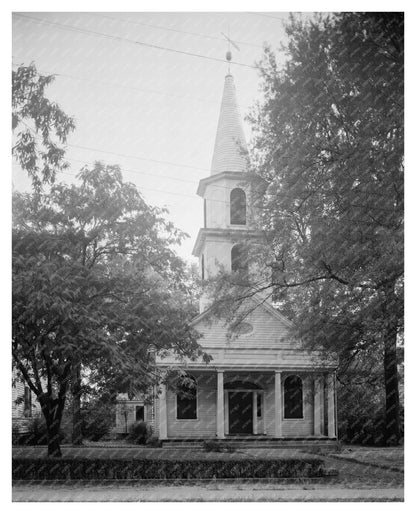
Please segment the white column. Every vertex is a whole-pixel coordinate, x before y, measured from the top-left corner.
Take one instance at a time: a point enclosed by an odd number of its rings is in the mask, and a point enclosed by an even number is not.
[[[275,409],[275,425],[274,435],[277,439],[282,437],[282,422],[281,387],[281,372],[275,371],[275,393],[274,397]]]
[[[165,384],[161,384],[161,394],[159,398],[159,438],[163,440],[163,439],[167,439],[167,390]]]
[[[253,393],[253,404],[252,402],[253,408],[253,434],[257,435],[258,431],[257,412],[257,394],[258,394],[255,390]]]
[[[224,439],[224,398],[223,377],[223,371],[217,371],[217,439]]]
[[[314,383],[314,436],[321,436],[321,423],[322,415],[321,410],[322,412],[321,397],[321,377],[315,378]]]
[[[228,395],[228,391],[225,391],[224,397],[225,415],[225,420],[224,418],[225,426],[225,434],[228,435],[229,433],[229,410]]]
[[[328,409],[328,438],[335,438],[335,393],[334,374],[328,374],[327,379],[327,387]]]

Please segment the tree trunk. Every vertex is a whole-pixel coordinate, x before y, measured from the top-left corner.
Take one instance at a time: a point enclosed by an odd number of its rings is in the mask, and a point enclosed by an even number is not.
[[[62,457],[62,454],[60,446],[60,420],[53,420],[49,427],[47,431],[48,435],[48,457]]]
[[[384,335],[384,368],[385,390],[385,414],[386,418],[385,435],[385,445],[396,445],[400,444],[401,434],[399,387],[397,364],[398,364],[396,347],[397,333],[397,318],[395,314],[394,295],[394,291],[390,290],[386,295],[386,307],[385,311],[386,321],[386,327]]]
[[[61,457],[62,455],[60,445],[60,429],[62,417],[64,400],[60,402],[60,401],[56,399],[46,398],[44,394],[39,400],[46,424],[47,433],[48,457]]]
[[[72,377],[71,382],[72,404],[72,420],[73,424],[72,429],[72,445],[82,445],[82,428],[81,405],[81,364],[73,365]]]

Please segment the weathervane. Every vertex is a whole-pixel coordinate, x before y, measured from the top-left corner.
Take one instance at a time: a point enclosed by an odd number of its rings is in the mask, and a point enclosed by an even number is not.
[[[236,51],[240,51],[240,50],[236,43],[231,40],[229,36],[228,36],[222,32],[221,31],[222,36],[228,41],[228,49],[226,53],[226,58],[228,62],[228,72],[230,75],[230,63],[232,59],[231,47],[229,46],[232,45],[238,50]],[[228,35],[229,33],[229,26],[228,28]]]

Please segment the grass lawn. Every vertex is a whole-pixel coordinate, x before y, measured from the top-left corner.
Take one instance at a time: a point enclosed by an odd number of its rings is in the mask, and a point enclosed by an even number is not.
[[[193,449],[150,448],[137,446],[103,447],[90,447],[86,446],[78,447],[66,446],[61,446],[63,458],[77,458],[100,459],[116,458],[121,459],[126,458],[135,459],[185,460],[189,459],[201,461],[212,460],[237,460],[250,458],[275,460],[285,458],[312,458],[311,454],[301,450],[291,449],[240,449],[230,453],[207,452]],[[44,446],[18,446],[12,448],[12,454],[14,458],[41,458],[47,456],[47,448]]]
[[[380,448],[357,446],[348,446],[342,448],[342,452],[333,456],[342,459],[369,465],[376,466],[381,468],[404,471],[404,447],[390,447]]]

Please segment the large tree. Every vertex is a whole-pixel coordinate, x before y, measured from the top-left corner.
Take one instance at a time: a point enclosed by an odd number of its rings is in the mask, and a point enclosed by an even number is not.
[[[242,299],[262,289],[295,321],[297,335],[310,346],[319,346],[337,352],[340,357],[340,373],[352,367],[370,376],[378,370],[367,357],[377,355],[384,371],[386,442],[396,444],[400,437],[396,344],[403,328],[403,119],[404,100],[403,65],[404,61],[403,18],[402,13],[340,13],[333,15],[317,16],[311,21],[304,22],[293,17],[287,28],[286,64],[279,68],[272,50],[267,49],[261,67],[264,100],[250,116],[254,131],[253,162],[255,170],[265,181],[258,198],[259,226],[264,231],[266,243],[261,253],[258,246],[251,257],[268,263],[264,275],[253,280],[234,276],[222,282],[223,297]]]
[[[119,168],[96,163],[92,168],[85,167],[79,175],[80,185],[55,184],[48,194],[14,194],[13,228],[13,363],[37,397],[48,426],[48,455],[60,455],[58,433],[70,381],[78,383],[74,374],[83,365],[91,373],[91,379],[117,387],[120,392],[146,391],[149,385],[158,382],[153,363],[154,350],[160,353],[171,351],[183,357],[205,356],[197,343],[198,335],[188,324],[192,316],[191,297],[186,286],[186,267],[172,249],[172,245],[179,243],[184,235],[163,218],[163,211],[148,206],[132,184],[124,183]]]

